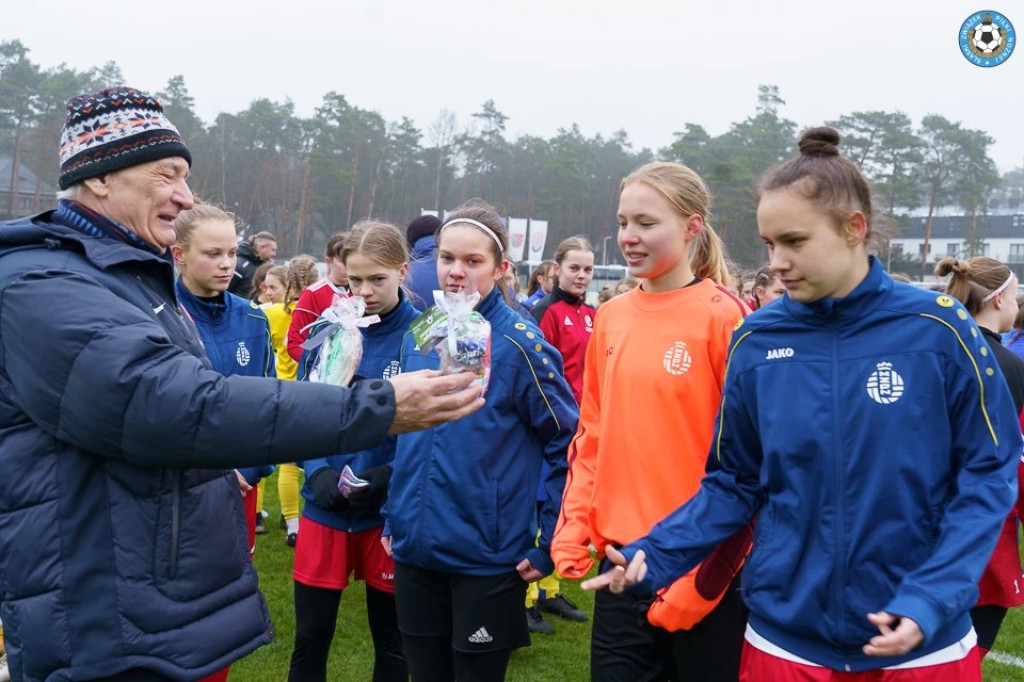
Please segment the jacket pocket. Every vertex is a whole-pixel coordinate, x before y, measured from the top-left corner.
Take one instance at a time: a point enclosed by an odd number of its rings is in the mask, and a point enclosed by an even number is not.
[[[764,582],[762,572],[769,556],[769,552],[774,551],[771,542],[775,519],[775,507],[769,502],[758,515],[754,524],[753,545],[746,562],[746,568],[743,573],[742,582],[745,590],[750,589],[751,585]]]

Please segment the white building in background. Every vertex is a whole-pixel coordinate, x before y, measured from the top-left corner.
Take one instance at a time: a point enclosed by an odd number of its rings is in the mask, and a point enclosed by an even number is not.
[[[948,209],[940,210],[933,218],[926,262],[932,264],[948,256],[963,258],[974,255],[984,255],[1008,264],[1020,265],[1015,270],[1024,269],[1024,208],[1017,202],[1016,206],[989,207],[987,215],[977,215],[974,231],[975,239],[978,243],[973,254],[969,252],[972,217],[959,212],[955,214]],[[901,230],[888,241],[894,255],[902,254],[920,263],[925,247],[925,235],[927,215],[919,212],[909,217],[909,225]]]

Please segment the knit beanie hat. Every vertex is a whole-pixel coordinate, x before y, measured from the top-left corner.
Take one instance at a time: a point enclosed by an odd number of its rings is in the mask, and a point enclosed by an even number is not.
[[[86,179],[125,168],[169,157],[183,157],[191,166],[192,156],[177,130],[164,115],[161,103],[146,93],[129,87],[121,86],[74,97],[67,102],[67,114],[61,137],[60,150],[60,188],[65,189]]]
[[[416,241],[424,236],[433,235],[441,225],[441,220],[437,217],[429,214],[417,217],[407,226],[407,239],[410,244],[415,244]]]

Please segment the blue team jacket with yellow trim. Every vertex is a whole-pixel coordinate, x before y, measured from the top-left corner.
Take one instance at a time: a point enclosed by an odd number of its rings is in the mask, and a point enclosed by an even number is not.
[[[265,377],[276,377],[275,358],[271,341],[269,323],[265,314],[256,304],[225,291],[222,299],[206,299],[198,297],[191,293],[179,278],[175,282],[175,293],[197,328],[206,353],[214,370],[226,376],[233,375]],[[258,467],[238,467],[239,471],[250,485],[254,485],[273,472],[273,466],[265,465]]]
[[[349,454],[338,454],[323,458],[305,460],[302,464],[307,478],[300,492],[306,501],[302,514],[322,525],[348,532],[365,530],[383,525],[384,521],[378,509],[362,508],[337,511],[327,510],[316,505],[314,494],[308,483],[313,474],[324,467],[330,467],[339,472],[347,465],[357,474],[372,468],[393,463],[396,442],[396,436],[387,436],[378,446]],[[400,354],[403,338],[408,332],[409,325],[420,314],[402,291],[399,305],[376,323],[361,329],[363,339],[362,356],[355,375],[367,379],[388,379],[400,373]],[[298,371],[300,380],[306,380],[319,349],[303,352]],[[310,329],[309,338],[313,337],[324,323],[319,323]]]
[[[526,320],[506,304],[496,286],[476,308],[491,325],[491,374],[483,408],[468,417],[421,432],[400,435],[384,512],[395,560],[431,570],[472,575],[495,575],[513,570],[524,557],[545,574],[554,570],[549,551],[567,471],[566,450],[577,428],[578,407],[562,372],[562,359],[531,320]],[[410,334],[402,345],[402,371],[439,368],[438,355],[419,353]],[[541,507],[539,546],[534,546],[537,535],[537,492],[543,460],[551,466],[544,484],[547,495]]]
[[[639,590],[662,587],[697,564],[707,552],[757,514],[754,548],[744,568],[742,586],[753,629],[771,642],[807,660],[837,670],[859,671],[896,665],[950,645],[965,636],[972,625],[968,613],[978,597],[977,583],[1016,495],[1016,466],[1023,446],[1017,415],[997,362],[965,309],[950,297],[894,282],[873,257],[867,278],[847,297],[802,304],[788,297],[749,316],[734,333],[716,436],[708,461],[708,473],[698,494],[624,551],[631,558],[639,548],[646,552],[649,571]],[[860,650],[879,630],[866,620],[866,613],[882,611],[916,620],[926,637],[922,647],[903,657],[868,657]]]

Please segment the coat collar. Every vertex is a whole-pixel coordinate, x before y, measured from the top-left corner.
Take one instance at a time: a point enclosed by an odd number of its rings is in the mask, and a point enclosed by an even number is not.
[[[893,289],[893,280],[885,271],[878,259],[869,255],[869,269],[867,275],[847,296],[840,298],[829,297],[805,304],[794,300],[787,296],[781,301],[788,311],[796,317],[811,322],[859,323],[864,317],[877,308],[885,297]]]

